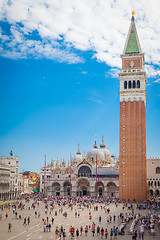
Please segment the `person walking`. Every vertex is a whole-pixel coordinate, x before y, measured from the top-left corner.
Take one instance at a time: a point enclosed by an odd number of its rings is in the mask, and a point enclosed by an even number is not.
[[[104,234],[104,230],[102,226],[101,231],[101,238],[103,238]]]
[[[108,231],[106,227],[105,232],[105,237],[107,240],[108,235]]]
[[[66,238],[66,232],[64,228],[63,233],[63,240],[67,239]]]
[[[79,230],[77,228],[76,232],[76,236],[78,239],[79,235]]]
[[[136,240],[137,238],[137,231],[135,231],[134,233],[133,231],[132,238],[134,240],[135,239]]]
[[[12,224],[10,223],[8,223],[8,232],[11,232]]]
[[[97,226],[97,236],[100,236],[100,228],[101,227]]]
[[[48,227],[50,233],[51,230],[51,224],[49,222]]]
[[[83,228],[81,225],[80,230],[80,236],[82,236]]]
[[[113,229],[111,227],[110,234],[110,239],[112,240],[113,234]]]
[[[57,226],[55,232],[56,238],[57,240],[59,232],[58,227]]]
[[[88,229],[88,225],[86,225],[85,230],[85,234],[87,237]]]

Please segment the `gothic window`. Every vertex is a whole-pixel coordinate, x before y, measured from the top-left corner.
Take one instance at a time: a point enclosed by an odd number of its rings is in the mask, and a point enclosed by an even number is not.
[[[156,174],[160,174],[160,167],[157,167],[156,170]]]
[[[127,81],[124,81],[124,89],[127,89]]]
[[[138,80],[137,83],[137,88],[140,88],[140,80]]]
[[[156,180],[154,184],[155,184],[156,187]]]
[[[133,88],[136,88],[136,83],[134,79],[133,84]]]
[[[150,185],[150,180],[148,183],[149,187]]]
[[[129,81],[128,84],[128,88],[131,89],[131,81]]]

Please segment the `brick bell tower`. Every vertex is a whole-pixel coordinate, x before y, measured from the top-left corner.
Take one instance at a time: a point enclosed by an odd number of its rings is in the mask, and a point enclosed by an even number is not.
[[[144,69],[144,62],[145,64],[144,54],[142,53],[136,29],[134,14],[133,12],[130,26],[123,53],[121,56],[122,60],[122,68],[119,73],[120,87],[120,130],[119,153],[119,196],[120,200],[129,199],[139,201],[145,200],[147,197],[147,187],[146,164],[146,80],[146,73]]]

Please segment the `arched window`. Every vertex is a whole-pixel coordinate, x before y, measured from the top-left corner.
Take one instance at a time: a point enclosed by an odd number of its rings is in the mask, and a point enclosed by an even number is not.
[[[140,88],[140,80],[138,80],[137,83],[137,88]]]
[[[133,84],[133,88],[136,88],[136,81],[134,79]]]
[[[129,81],[128,84],[128,88],[131,89],[131,81]]]
[[[151,186],[153,186],[153,181],[151,181]]]
[[[127,81],[124,81],[124,89],[127,89]]]
[[[160,186],[160,182],[158,180],[158,186]]]
[[[87,166],[83,166],[79,168],[81,169],[78,170],[78,176],[81,177],[82,176],[87,177],[91,177],[91,169]]]
[[[156,170],[156,174],[160,174],[160,167],[157,167]]]
[[[156,185],[156,180],[154,183],[155,187]]]
[[[150,185],[150,180],[148,183],[149,187]]]

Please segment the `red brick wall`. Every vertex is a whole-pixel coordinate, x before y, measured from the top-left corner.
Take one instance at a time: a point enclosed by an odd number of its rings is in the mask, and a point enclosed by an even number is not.
[[[122,61],[122,68],[125,69],[131,68],[129,65],[131,61],[132,63],[132,60],[135,64],[133,68],[142,68],[142,58],[141,57],[137,58],[138,57],[134,58],[129,58],[125,59],[125,57]]]
[[[122,201],[122,199],[130,199],[138,201],[147,199],[147,188],[146,165],[146,126],[145,107],[145,103],[142,101],[136,101],[132,102],[128,102],[120,102],[120,138],[119,145],[120,143],[119,150],[120,150],[119,157],[119,197]],[[123,126],[125,126],[125,130],[123,130]],[[123,141],[123,137],[125,137],[125,141]],[[123,152],[123,148],[125,148],[125,152]],[[122,174],[125,170],[125,175]],[[125,107],[122,105],[125,104]],[[125,115],[125,118],[122,116]],[[125,160],[125,163],[122,161]],[[122,184],[125,183],[125,186]]]

